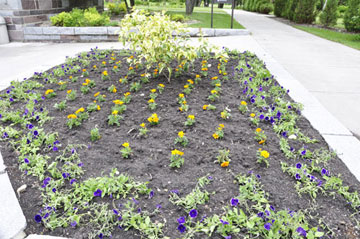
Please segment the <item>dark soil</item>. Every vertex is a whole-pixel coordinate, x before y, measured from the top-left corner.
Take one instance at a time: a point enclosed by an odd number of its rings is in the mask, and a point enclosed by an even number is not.
[[[168,83],[165,77],[151,79],[150,83],[144,84],[140,91],[132,94],[132,99],[126,110],[121,126],[108,126],[106,119],[111,112],[112,101],[119,98],[129,90],[129,84],[120,86],[118,79],[126,75],[128,67],[126,60],[118,57],[123,63],[118,74],[114,74],[107,63],[111,80],[107,82],[101,81],[100,74],[91,70],[88,78],[96,81],[97,85],[89,94],[84,95],[79,91],[84,78],[79,77],[79,81],[68,85],[67,89],[78,90],[78,99],[73,102],[68,101],[68,108],[62,112],[55,109],[53,105],[66,98],[66,90],[60,92],[58,84],[49,84],[42,90],[53,89],[57,94],[56,98],[47,99],[40,104],[50,111],[50,116],[55,118],[43,126],[46,132],[58,132],[62,148],[69,144],[88,144],[88,149],[80,151],[85,173],[81,180],[109,174],[112,169],[116,168],[140,181],[149,181],[149,186],[155,193],[153,198],[142,197],[139,206],[144,210],[152,210],[161,205],[161,213],[151,220],[156,221],[167,221],[163,234],[172,238],[179,238],[176,219],[181,216],[185,216],[185,212],[179,207],[175,206],[168,200],[170,191],[175,189],[179,191],[181,196],[188,194],[194,187],[198,178],[210,174],[215,180],[206,189],[217,194],[212,195],[208,204],[198,206],[200,216],[223,212],[222,208],[229,204],[229,200],[239,194],[238,185],[233,182],[234,178],[228,171],[235,173],[247,173],[251,170],[260,175],[264,190],[269,193],[270,203],[277,209],[285,209],[296,210],[316,207],[313,214],[322,219],[335,233],[335,238],[358,238],[358,232],[355,228],[355,223],[350,217],[354,212],[340,196],[334,198],[318,195],[315,205],[308,195],[299,197],[294,188],[295,180],[281,170],[280,161],[295,163],[288,160],[279,149],[279,138],[273,131],[271,124],[260,123],[260,127],[265,131],[268,138],[265,148],[270,152],[269,167],[256,163],[256,155],[259,145],[254,138],[254,132],[257,127],[250,123],[248,115],[241,114],[237,108],[242,98],[240,85],[231,79],[222,83],[222,93],[219,101],[213,103],[217,108],[215,112],[202,110],[202,106],[210,102],[206,99],[212,88],[209,78],[218,75],[217,65],[219,61],[211,58],[208,77],[204,77],[187,98],[189,111],[185,113],[178,110],[177,98],[187,80],[195,78],[195,74],[184,74]],[[80,238],[87,238],[89,228],[58,228],[53,231],[48,230],[41,224],[35,222],[34,215],[42,208],[41,183],[36,178],[24,175],[19,169],[17,157],[8,143],[1,142],[1,150],[14,190],[24,184],[29,186],[18,198],[27,220],[26,234],[42,234]],[[99,91],[106,96],[106,102],[100,104],[102,110],[91,113],[89,119],[83,122],[81,126],[71,130],[66,126],[67,116],[81,107],[85,107],[94,100],[93,94]],[[185,163],[181,168],[175,170],[169,167],[171,151],[175,148],[174,141],[181,129],[185,132],[190,142],[187,147],[175,147],[184,152]],[[345,185],[349,185],[355,190],[359,190],[359,183],[339,158],[335,157],[330,161],[329,168],[333,175],[341,174]],[[308,147],[329,148],[324,140],[303,116],[297,124],[305,135],[320,140],[314,145]],[[148,123],[147,118],[155,112],[160,116],[159,126],[148,127],[149,131],[147,139],[138,137],[138,127],[143,122]],[[157,107],[155,111],[150,111],[147,105],[150,89],[156,88],[159,83],[165,84],[164,92],[156,98]],[[221,168],[218,163],[214,163],[219,149],[230,149],[231,162],[228,169]],[[126,232],[115,228],[112,238],[140,238],[139,233],[133,230]],[[130,159],[123,159],[120,152],[121,144],[128,141],[133,150],[133,154]],[[224,139],[215,141],[212,136],[220,122],[225,124]],[[99,128],[102,138],[94,143],[90,139],[90,130],[96,126]],[[196,115],[196,124],[190,127],[183,126],[188,114]],[[225,121],[220,118],[220,113],[226,106],[231,110],[231,119]],[[239,60],[233,59],[226,64],[230,76]],[[144,70],[139,70],[135,76],[129,76],[129,83],[139,78]],[[109,93],[107,89],[112,84],[116,85],[118,93]],[[100,66],[103,60],[90,62],[89,71],[93,65]],[[200,62],[196,61],[194,72],[200,72]],[[318,224],[318,220],[312,220],[313,227]],[[297,149],[303,146],[298,144]]]

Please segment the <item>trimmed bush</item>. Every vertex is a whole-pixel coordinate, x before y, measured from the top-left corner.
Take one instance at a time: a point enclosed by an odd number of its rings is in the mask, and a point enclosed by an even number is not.
[[[360,32],[360,0],[349,0],[348,4],[348,8],[346,12],[345,13],[344,19],[344,23],[346,30],[356,32]]]
[[[293,21],[294,20],[297,23],[305,23],[310,24],[315,21],[316,14],[315,13],[315,6],[316,0],[302,0],[298,2],[295,12]]]
[[[328,0],[325,9],[321,12],[320,17],[320,22],[325,26],[331,26],[336,24],[337,16],[337,10],[338,0]]]
[[[274,14],[278,17],[282,17],[286,15],[284,13],[286,8],[285,8],[287,1],[288,0],[275,0],[274,3]]]
[[[294,19],[295,11],[297,7],[298,3],[301,0],[288,0],[285,7],[284,17],[285,17],[290,20],[293,21]]]
[[[345,12],[347,11],[348,7],[348,6],[343,5],[339,5],[337,8],[337,13],[339,18],[344,18]]]
[[[268,2],[269,3],[262,3],[259,8],[258,12],[265,14],[269,14],[270,12],[274,11],[274,7],[273,4],[272,4]]]
[[[263,13],[267,14],[274,10],[273,9],[273,4],[268,0],[247,0],[244,2],[244,6],[243,8],[244,10],[256,12]]]
[[[185,20],[185,19],[184,15],[180,14],[173,14],[175,15],[171,15],[170,18],[172,21],[179,22],[184,22]]]
[[[120,13],[126,13],[126,6],[124,2],[122,3],[110,3],[108,4],[108,8],[111,14],[114,15],[120,15]]]

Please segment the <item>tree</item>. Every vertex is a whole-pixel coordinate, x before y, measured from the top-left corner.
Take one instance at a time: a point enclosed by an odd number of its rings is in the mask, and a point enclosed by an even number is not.
[[[196,0],[186,0],[185,5],[186,3],[186,13],[187,15],[191,15],[194,9],[196,2]]]
[[[360,32],[360,0],[349,0],[348,3],[349,8],[347,10],[345,13],[344,20],[344,24],[347,31],[349,31]]]
[[[325,26],[329,26],[334,25],[336,24],[337,16],[337,12],[338,0],[327,0],[323,10],[320,15],[320,22]]]

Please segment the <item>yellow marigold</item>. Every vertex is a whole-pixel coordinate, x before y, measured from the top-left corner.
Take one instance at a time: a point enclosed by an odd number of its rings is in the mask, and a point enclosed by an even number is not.
[[[77,114],[81,112],[84,112],[85,109],[84,108],[80,108],[74,113]]]
[[[270,155],[268,151],[264,150],[263,149],[260,153],[261,156],[265,158],[268,158]]]
[[[202,63],[203,64],[207,63],[207,61],[205,60],[203,60]]]
[[[89,84],[85,82],[86,83],[82,83],[83,86],[87,86]]]
[[[195,82],[190,79],[186,80],[191,84],[195,84],[193,83]]]
[[[179,70],[180,69],[176,68],[175,71],[178,72]]]
[[[148,120],[151,124],[153,122],[154,123],[158,123],[159,119],[156,113],[152,114],[148,119]]]
[[[85,79],[86,84],[87,83],[90,83],[91,81],[91,80],[87,78],[88,79]]]
[[[154,103],[156,101],[154,99],[150,99],[149,98],[148,103]]]
[[[265,140],[261,140],[257,143],[262,144],[266,143],[265,142]]]
[[[181,138],[185,137],[184,136],[184,132],[183,131],[179,131],[181,132],[178,132],[178,136]]]
[[[258,132],[258,133],[262,131],[262,129],[260,128],[258,128],[257,127],[256,132]]]
[[[221,83],[219,83],[215,84],[216,87],[220,87],[221,85]]]
[[[117,69],[119,67],[116,65],[112,68]]]
[[[184,108],[180,107],[178,108],[181,113],[183,110],[183,109]]]
[[[219,137],[220,136],[216,133],[215,133],[212,135],[214,139],[218,139]]]
[[[117,91],[118,90],[114,87],[112,91],[112,93],[116,93]]]
[[[208,71],[208,68],[203,68],[200,70],[204,71]]]
[[[123,105],[125,103],[123,101],[119,100],[115,100],[112,102],[119,105]]]
[[[219,124],[219,126],[220,128],[224,128],[224,124]]]
[[[74,76],[69,76],[69,79],[72,79],[73,77]]]
[[[141,77],[144,77],[145,76],[144,72],[142,75],[141,73]]]
[[[225,119],[227,117],[225,112],[221,112],[221,118]]]
[[[129,147],[129,143],[127,142],[125,142],[121,145],[126,148]]]
[[[106,62],[104,61],[101,63],[104,65],[106,65]]]
[[[126,97],[130,95],[132,93],[128,92],[125,92],[127,93],[124,93],[125,98]]]
[[[255,117],[255,113],[251,113],[250,116],[250,117],[254,118]]]
[[[195,118],[195,116],[193,115],[189,115],[188,118],[194,120]]]
[[[158,69],[154,69],[154,72],[158,72]]]
[[[86,69],[82,69],[83,72],[86,72]]]
[[[219,92],[216,90],[211,90],[211,94],[217,94]]]
[[[101,93],[99,92],[98,92],[94,94],[94,97],[96,97]]]
[[[96,103],[98,101],[95,100],[92,102]]]
[[[103,71],[103,73],[101,73],[105,76],[108,76],[108,72],[107,71]]]
[[[222,74],[222,72],[223,71],[219,70],[219,74]]]
[[[146,124],[145,126],[145,123],[141,123],[140,126],[143,128],[145,128]]]
[[[120,77],[119,82],[119,83],[123,83],[121,82],[123,81]]]
[[[111,57],[112,61],[113,60],[117,59],[115,57]],[[111,55],[114,56],[114,54]]]
[[[184,98],[184,94],[179,94],[179,98]]]
[[[71,114],[66,117],[69,119],[75,119],[78,117],[74,114]]]
[[[46,90],[45,95],[47,95],[54,92],[55,91],[51,89],[47,89],[49,90]]]
[[[228,167],[229,163],[230,162],[226,161],[222,163],[221,162],[221,167]]]
[[[95,65],[93,65],[93,68],[96,69],[98,67]]]
[[[154,93],[158,90],[154,89],[149,90],[152,92],[150,93]]]
[[[97,106],[97,109],[98,111],[102,109],[101,108],[98,104]]]
[[[199,78],[200,78],[200,75],[197,75],[194,77]]]
[[[242,105],[246,106],[247,104],[247,102],[243,101],[241,101],[241,105]]]
[[[58,85],[62,85],[66,83],[62,81],[60,81],[59,80]]]
[[[207,110],[208,105],[203,105],[203,110]]]
[[[182,156],[184,153],[183,152],[176,149],[171,151],[172,155],[178,155]]]
[[[133,67],[129,67],[129,70],[133,70],[134,68]]]
[[[133,59],[135,57],[132,55],[128,58]]]
[[[117,109],[116,111],[115,109],[113,112],[112,110],[112,115],[117,115],[118,113]]]
[[[218,78],[219,77],[215,76],[210,79],[214,80],[217,80]]]
[[[223,75],[226,76],[227,74],[228,73],[224,72]]]
[[[225,59],[224,62],[227,63],[229,61]]]
[[[67,91],[67,94],[69,94],[73,91],[71,89]]]
[[[163,88],[166,87],[162,84],[158,84],[159,87]]]
[[[184,85],[184,87],[186,90],[189,86],[190,85]]]

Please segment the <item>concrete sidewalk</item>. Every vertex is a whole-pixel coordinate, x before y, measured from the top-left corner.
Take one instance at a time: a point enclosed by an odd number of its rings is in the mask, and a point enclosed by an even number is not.
[[[335,42],[329,41],[297,29],[293,27],[278,21],[272,16],[243,11],[235,9],[234,18],[251,32],[254,40],[268,53],[320,101],[323,106],[360,139],[360,51]]]

